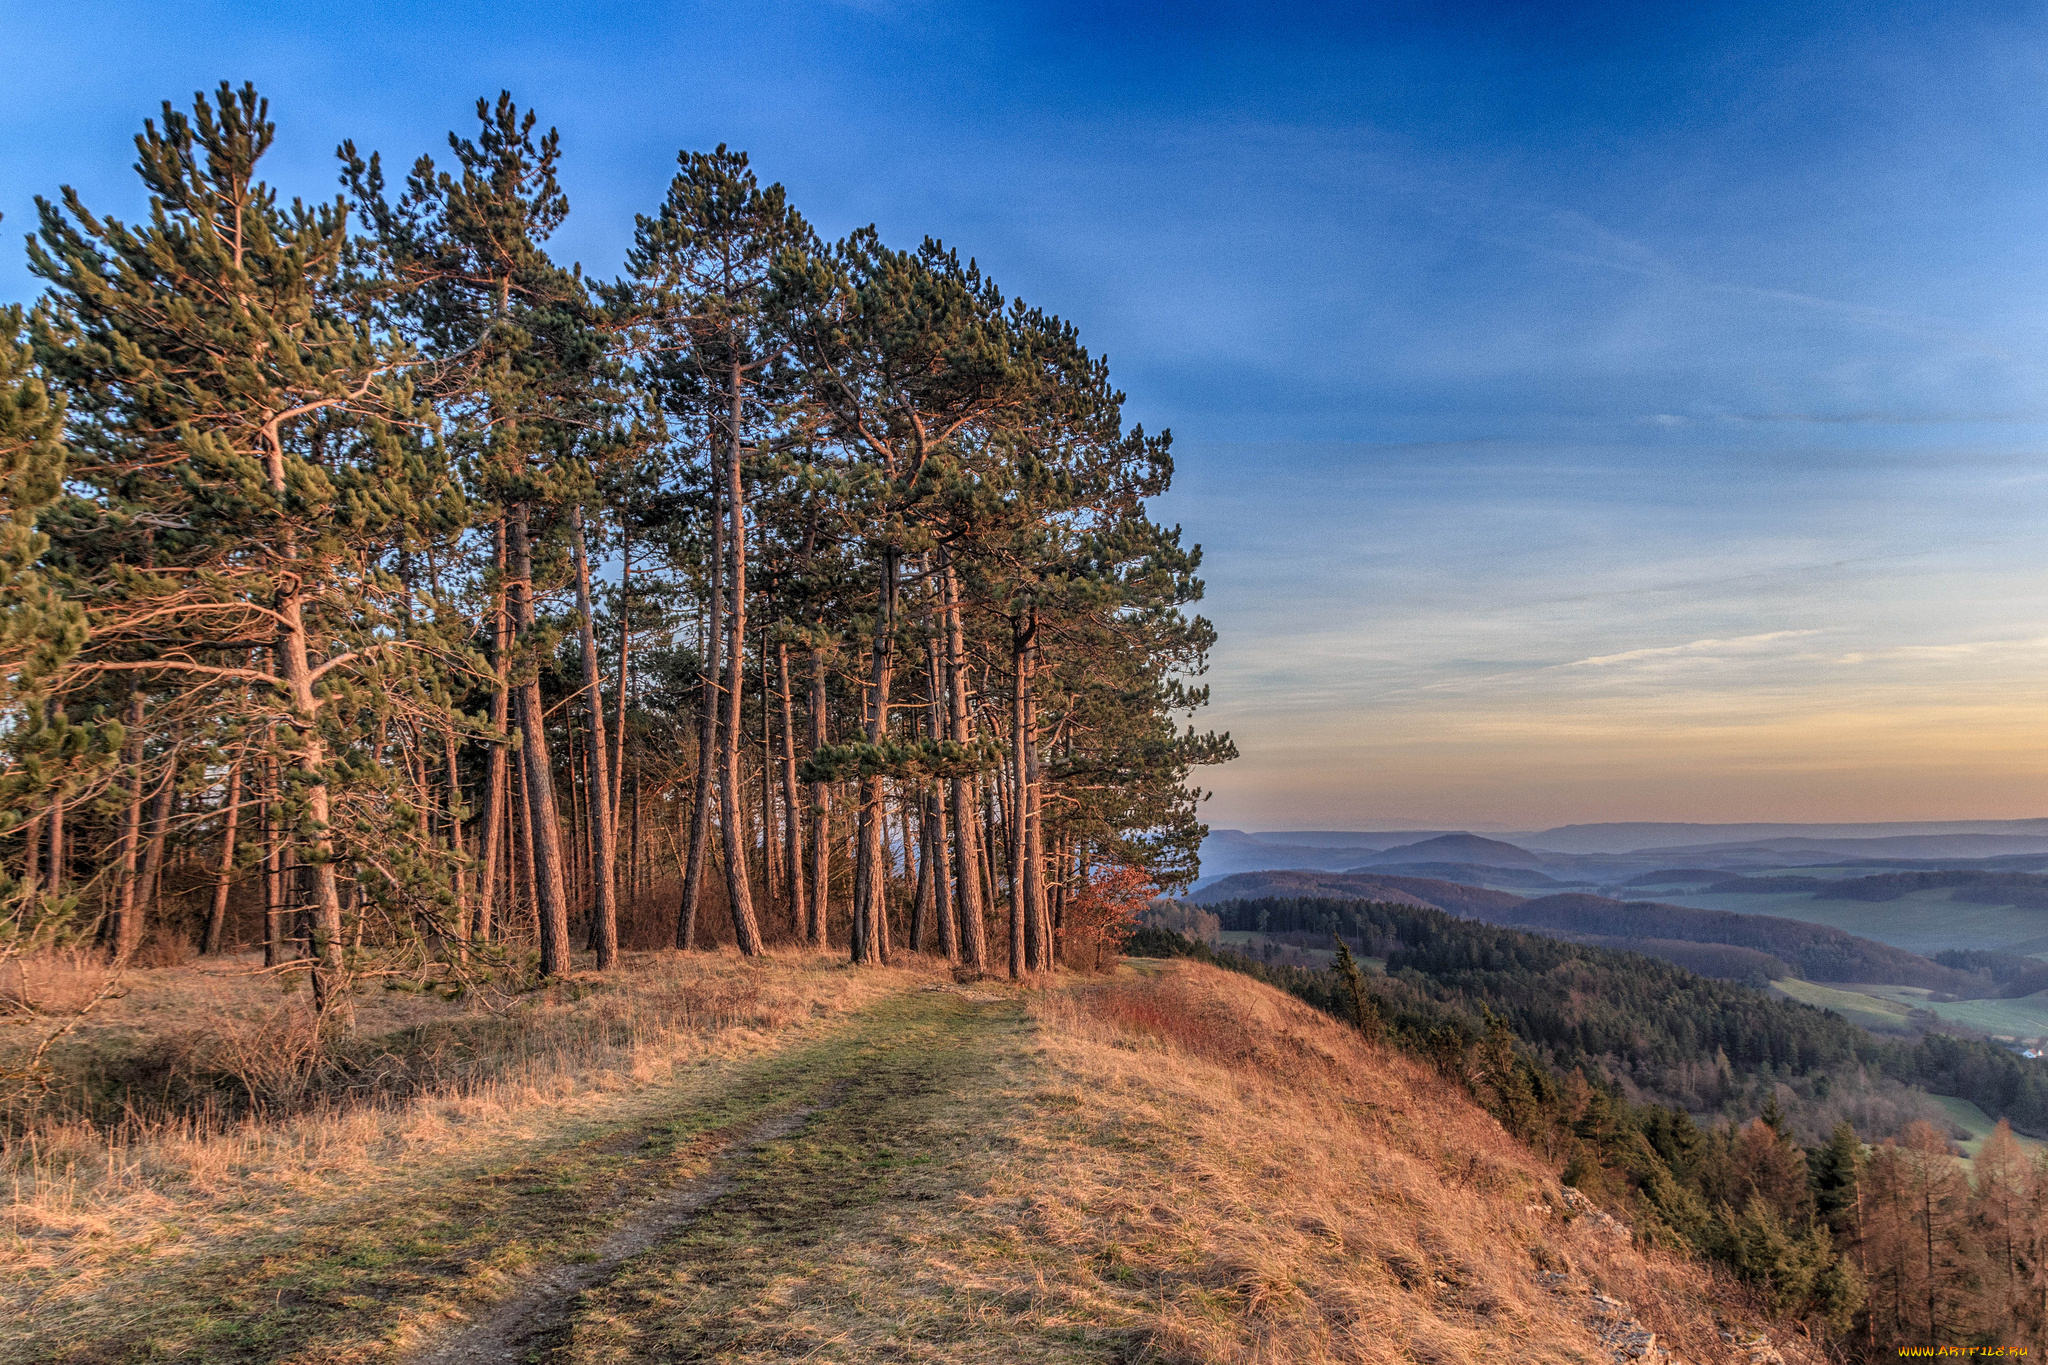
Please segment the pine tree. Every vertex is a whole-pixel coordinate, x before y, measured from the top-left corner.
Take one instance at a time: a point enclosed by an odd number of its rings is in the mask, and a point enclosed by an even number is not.
[[[629,265],[645,296],[635,304],[655,334],[654,375],[674,416],[704,423],[710,449],[717,452],[715,482],[726,523],[722,535],[726,675],[720,698],[723,712],[714,735],[727,888],[735,932],[742,953],[757,955],[762,943],[740,830],[740,739],[748,613],[748,464],[769,454],[759,436],[762,382],[772,374],[784,347],[764,312],[771,269],[784,254],[806,246],[810,230],[788,206],[780,184],[761,189],[744,156],[720,145],[713,154],[684,153],[662,208],[654,218],[640,218]]]
[[[448,136],[456,170],[443,172],[426,156],[415,162],[399,201],[386,199],[380,158],[362,159],[350,143],[339,150],[352,196],[376,232],[379,268],[388,279],[385,306],[434,363],[426,382],[483,502],[494,508],[502,530],[504,608],[511,637],[500,663],[518,732],[523,819],[533,872],[543,975],[558,975],[569,968],[568,898],[553,765],[538,672],[552,653],[553,633],[541,626],[537,570],[553,561],[549,513],[570,503],[586,483],[585,446],[601,415],[606,362],[598,309],[579,273],[557,267],[544,245],[570,211],[557,176],[561,145],[554,129],[536,139],[537,118],[502,91],[497,101],[477,100],[478,137]]]
[[[22,877],[0,876],[0,962],[64,940],[73,929],[75,902],[65,888],[64,812],[67,794],[104,770],[125,737],[116,724],[71,724],[61,700],[71,665],[88,640],[85,613],[50,582],[40,563],[51,545],[37,523],[59,500],[69,455],[64,438],[64,407],[36,370],[21,308],[0,308],[0,709],[13,718],[0,777],[0,830],[21,832],[25,851]],[[32,872],[42,854],[43,876]]]
[[[403,377],[407,353],[351,310],[348,215],[343,204],[281,206],[254,172],[276,131],[253,86],[197,97],[190,117],[170,107],[137,138],[140,173],[152,196],[149,223],[135,228],[93,215],[69,189],[58,206],[45,201],[30,266],[51,284],[51,310],[36,336],[40,360],[64,388],[85,431],[72,475],[95,499],[65,522],[58,558],[101,622],[85,666],[101,672],[132,672],[195,701],[225,690],[258,698],[289,761],[292,841],[311,905],[314,994],[323,1012],[338,1003],[343,933],[331,757],[349,743],[336,702],[396,665],[409,643],[386,638],[392,595],[373,567],[377,551],[435,487],[411,455],[405,426],[417,416]],[[126,953],[140,941],[139,914],[123,918],[117,944]],[[254,649],[263,649],[276,674],[251,666]]]
[[[860,773],[860,801],[855,856],[852,958],[858,962],[885,962],[889,947],[884,820],[885,779],[907,773],[889,747],[903,564],[926,547],[925,505],[979,426],[1029,402],[1036,382],[1019,336],[1006,324],[1002,295],[970,266],[963,269],[932,242],[917,254],[890,250],[867,228],[828,251],[786,252],[775,267],[769,314],[787,338],[803,399],[798,444],[842,449],[848,466],[833,472],[849,495],[845,514],[875,570],[863,747],[845,754],[848,770]],[[1021,932],[1012,951],[1012,975],[1024,971]]]

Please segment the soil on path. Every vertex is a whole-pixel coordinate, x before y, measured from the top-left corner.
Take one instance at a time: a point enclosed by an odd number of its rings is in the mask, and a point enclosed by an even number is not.
[[[566,1323],[580,1293],[611,1278],[621,1266],[686,1225],[692,1217],[732,1189],[732,1166],[757,1154],[763,1145],[790,1136],[822,1106],[813,1105],[764,1121],[741,1136],[710,1173],[651,1195],[644,1207],[631,1214],[596,1250],[575,1262],[559,1264],[532,1274],[519,1294],[492,1305],[454,1333],[412,1357],[415,1365],[511,1365],[526,1360]]]
[[[591,1302],[670,1250],[738,1195],[750,1199],[790,1174],[777,1160],[795,1138],[850,1104],[867,1115],[896,1078],[919,1072],[937,1040],[976,1054],[996,1015],[1022,1021],[1016,997],[939,988],[887,996],[820,1036],[753,1062],[666,1112],[535,1150],[524,1162],[435,1175],[223,1254],[122,1267],[104,1283],[100,1312],[72,1316],[26,1334],[0,1333],[0,1365],[138,1365],[171,1361],[223,1365],[330,1362],[438,1365],[561,1360]],[[834,1172],[809,1172],[821,1195],[832,1198]],[[858,1184],[868,1173],[857,1167],[838,1173]]]

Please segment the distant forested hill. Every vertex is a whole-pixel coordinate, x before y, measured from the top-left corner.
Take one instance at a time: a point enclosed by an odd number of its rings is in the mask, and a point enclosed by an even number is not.
[[[1193,897],[1209,906],[1236,899],[1287,898],[1353,898],[1432,907],[1463,917],[1545,933],[1586,939],[1664,959],[1711,976],[1759,984],[1765,971],[1823,982],[1905,985],[1966,997],[1989,997],[2001,992],[1989,975],[1947,967],[1923,956],[1829,926],[1782,918],[1566,892],[1529,899],[1510,893],[1430,878],[1393,876],[1377,872],[1272,871],[1229,875]]]
[[[1516,1034],[1561,1071],[1582,1066],[1695,1112],[1720,1108],[1735,1091],[1758,1081],[1787,1081],[1816,1096],[1883,1077],[1941,1094],[1960,1096],[2034,1134],[2048,1135],[2048,1062],[2024,1059],[1990,1043],[1933,1035],[1914,1040],[1880,1039],[1827,1010],[1774,998],[1747,986],[1702,976],[1667,961],[1469,920],[1418,906],[1336,898],[1264,898],[1215,904],[1224,929],[1340,935],[1370,956],[1386,959],[1390,1012],[1398,1022],[1404,1010],[1420,1029],[1440,1026],[1446,1007],[1469,1019],[1489,1010],[1509,1020]],[[1298,971],[1286,984],[1313,1002],[1340,1010],[1342,989],[1334,973]]]
[[[1979,905],[2009,905],[2023,908],[2048,910],[2048,875],[2015,871],[1947,869],[1894,871],[1853,878],[1831,880],[1791,874],[1762,877],[1727,877],[1707,888],[1715,894],[1770,894],[1791,891],[1814,893],[1819,899],[1887,902],[1926,890],[1953,889],[1955,900]]]
[[[1567,893],[1525,901],[1484,918],[1525,928],[1566,931],[1635,940],[1677,940],[1697,944],[1723,944],[1767,954],[1788,964],[1798,976],[1814,981],[1899,984],[1962,995],[1989,993],[1985,979],[1941,965],[1931,959],[1828,926],[1774,917]]]
[[[1522,896],[1438,879],[1371,873],[1342,873],[1293,870],[1240,873],[1224,877],[1188,898],[1205,906],[1231,900],[1270,897],[1313,897],[1354,898],[1427,906],[1474,918],[1490,918],[1523,903]]]

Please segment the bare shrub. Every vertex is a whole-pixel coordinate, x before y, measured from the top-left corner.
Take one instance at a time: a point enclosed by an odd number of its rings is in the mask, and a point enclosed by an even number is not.
[[[114,974],[103,953],[90,949],[65,947],[12,958],[0,964],[0,1013],[12,1011],[60,1016],[75,1015],[92,1004],[107,988]]]
[[[139,969],[149,970],[181,967],[187,964],[193,956],[193,948],[188,938],[180,931],[159,926],[151,929],[130,959],[129,965]]]

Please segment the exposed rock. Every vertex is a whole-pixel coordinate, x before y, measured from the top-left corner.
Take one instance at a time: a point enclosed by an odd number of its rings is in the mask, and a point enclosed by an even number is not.
[[[1598,1234],[1623,1241],[1631,1241],[1634,1233],[1629,1225],[1602,1210],[1590,1199],[1574,1187],[1561,1186],[1561,1196],[1565,1209],[1565,1216],[1568,1221],[1582,1224]]]

